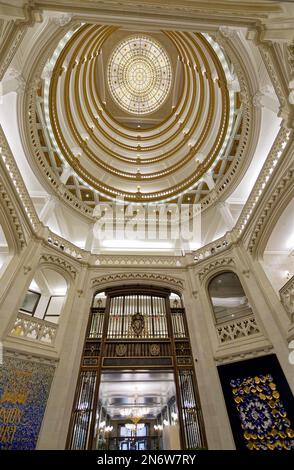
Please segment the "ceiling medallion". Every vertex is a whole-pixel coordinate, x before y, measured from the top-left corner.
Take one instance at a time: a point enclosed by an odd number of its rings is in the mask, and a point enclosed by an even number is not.
[[[171,87],[172,79],[172,70],[170,60],[167,53],[163,47],[151,37],[141,36],[132,36],[127,39],[119,43],[111,55],[108,66],[107,76],[109,88],[114,101],[123,109],[128,112],[133,114],[142,115],[154,112],[161,106],[167,97]]]

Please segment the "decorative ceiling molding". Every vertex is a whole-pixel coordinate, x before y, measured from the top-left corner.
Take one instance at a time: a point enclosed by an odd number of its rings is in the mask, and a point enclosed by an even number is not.
[[[257,181],[253,191],[244,209],[236,227],[232,232],[229,238],[226,236],[216,242],[214,242],[217,248],[215,252],[214,246],[212,246],[209,256],[215,255],[216,251],[222,250],[226,250],[232,242],[231,239],[237,239],[242,237],[246,226],[252,217],[253,210],[260,199],[259,192],[262,196],[265,187],[272,182],[270,176],[270,169],[273,168],[273,162],[276,158],[271,150],[271,152],[266,162],[265,167]],[[288,129],[282,128],[274,144],[276,153],[281,151],[281,147],[287,137],[288,140],[290,134]],[[74,257],[73,252],[77,252],[80,254],[75,258],[82,261],[90,254],[83,250],[79,250],[77,247],[71,246],[69,248],[69,256]],[[27,201],[31,198],[25,198],[19,197],[26,211],[33,211],[31,202]],[[195,262],[199,262],[202,254],[207,252],[207,246],[196,252],[195,258]],[[57,244],[57,249],[63,250],[64,245],[69,244],[59,236],[60,239]],[[85,206],[82,202],[77,200],[74,196],[68,194],[69,198],[72,197],[71,202],[74,204],[78,204],[82,207]],[[23,183],[19,179],[18,186],[21,195],[23,192]],[[32,226],[35,227],[39,224],[38,218],[32,222]],[[58,187],[61,193],[62,191],[62,187],[57,185],[59,184],[55,183]],[[49,172],[50,178],[54,179],[54,175],[52,171],[52,176]],[[56,238],[54,234],[51,234],[53,239]],[[9,162],[9,166],[14,166]]]
[[[197,2],[192,2],[188,0],[177,1],[163,0],[138,1],[122,0],[105,0],[102,2],[84,1],[82,6],[78,0],[73,0],[70,3],[59,0],[36,0],[33,4],[42,9],[80,14],[83,13],[86,17],[98,20],[109,20],[115,15],[118,23],[126,24],[130,21],[137,21],[138,25],[141,23],[146,26],[150,23],[163,27],[165,22],[170,28],[175,19],[183,24],[188,23],[191,28],[191,20],[195,25],[195,21],[205,21],[212,26],[217,22],[221,21],[225,24],[241,25],[248,26],[248,24],[255,25],[258,21],[266,24],[275,14],[280,20],[282,24],[288,17],[287,13],[279,2],[267,1],[263,0],[252,3],[244,0],[237,0],[228,2],[227,0],[213,0],[209,2],[202,0],[197,0]],[[28,0],[23,3],[30,4]]]
[[[27,189],[25,185],[22,177],[8,143],[2,128],[0,124],[0,162],[3,173],[7,175],[8,180],[10,180],[11,184],[10,190],[6,187],[7,193],[10,191],[16,195],[14,196],[19,198],[21,202],[21,206],[24,210],[24,220],[27,218],[33,229],[37,230],[40,225],[40,221],[32,202]]]
[[[179,268],[184,266],[183,257],[181,256],[152,256],[144,255],[146,256],[134,255],[98,255],[94,265],[98,266],[150,266],[171,267],[175,267]]]
[[[23,229],[21,221],[17,214],[17,212],[7,190],[6,186],[3,181],[2,177],[0,175],[0,217],[3,208],[1,224],[8,244],[9,252],[16,253],[22,250],[23,247],[26,246],[26,238]]]
[[[96,69],[97,52],[103,45],[105,40],[111,33],[113,28],[107,27],[94,28],[90,25],[85,25],[76,31],[59,52],[59,56],[52,72],[49,86],[45,81],[45,87],[36,93],[44,93],[44,102],[49,91],[49,107],[50,123],[45,105],[45,118],[39,115],[38,120],[46,120],[55,153],[53,160],[54,166],[57,157],[60,161],[55,170],[55,179],[65,158],[79,178],[84,181],[84,189],[79,181],[81,195],[85,195],[85,201],[95,206],[92,194],[90,190],[94,188],[103,197],[118,197],[137,202],[148,202],[172,199],[195,185],[208,168],[214,167],[214,179],[218,180],[217,162],[224,150],[224,141],[232,127],[233,118],[229,112],[234,102],[232,90],[229,99],[226,84],[226,75],[221,66],[213,47],[205,37],[199,34],[184,38],[178,33],[166,33],[183,51],[180,57],[184,67],[186,80],[193,92],[187,94],[189,106],[181,106],[171,114],[168,137],[159,130],[155,132],[140,130],[140,137],[136,135],[139,131],[123,129],[124,139],[116,137],[120,127],[117,123],[110,128],[111,116],[99,101],[99,97],[94,89],[96,81],[89,81]],[[40,147],[39,137],[35,127],[34,116],[30,114],[30,135],[34,134],[32,146]],[[55,100],[57,91],[64,99],[64,122],[59,119],[59,100]],[[85,92],[80,101],[80,94],[68,88],[71,80],[75,80],[75,90],[82,79],[84,84],[78,88]],[[192,161],[202,148],[206,148],[204,159],[191,165]],[[197,95],[195,87],[198,82],[202,82],[199,100],[191,100],[191,96]],[[68,64],[62,65],[66,60],[68,48],[74,49]],[[29,107],[32,114],[36,104],[36,99],[33,95]],[[93,50],[92,41],[98,41],[100,34],[102,43]],[[162,165],[160,161],[172,156],[172,163]],[[210,104],[205,112],[198,112],[209,99]],[[99,172],[88,171],[94,164],[99,166]],[[214,138],[210,143],[210,147],[206,149],[211,138],[210,128],[214,129]],[[104,174],[111,174],[111,182],[106,184]],[[178,181],[176,185],[168,178],[173,174]],[[127,149],[120,148],[131,139],[135,141],[129,144]],[[207,73],[203,74],[200,65],[202,60]],[[84,106],[88,107],[85,115],[90,116],[90,125],[85,116]],[[222,106],[221,120],[216,110]],[[149,188],[156,183],[158,190],[153,191]],[[194,50],[199,55],[194,62]],[[211,58],[210,65],[206,58],[206,54]],[[152,159],[146,158],[151,150]],[[195,74],[195,79],[191,80],[190,74]],[[122,163],[116,160],[126,160],[122,168]],[[222,162],[222,169],[229,167]],[[146,146],[145,139],[152,141]],[[80,135],[79,127],[85,129]],[[179,125],[183,113],[183,123]],[[94,109],[98,102],[98,111]],[[189,147],[189,140],[194,144]],[[122,155],[127,151],[128,157]],[[214,83],[218,83],[219,87],[215,87]],[[215,101],[219,103],[215,109]],[[46,142],[46,136],[41,140]],[[154,156],[155,149],[158,154]],[[42,161],[47,161],[43,156]],[[101,177],[96,177],[97,172]]]
[[[279,114],[284,120],[286,126],[292,127],[293,125],[294,113],[291,105],[288,100],[289,91],[287,82],[285,82],[284,77],[278,65],[278,60],[275,49],[272,43],[261,43],[259,46],[259,50],[270,77],[277,96],[279,100],[280,106],[280,110]]]
[[[0,21],[0,80],[3,80],[4,75],[20,45],[29,27],[32,27],[36,22],[40,22],[42,18],[40,11],[36,7],[26,4],[21,10],[21,15],[16,17],[15,19],[11,19],[10,12],[5,16],[5,6],[3,6],[3,11],[1,11],[2,17]]]
[[[200,281],[203,282],[205,278],[210,277],[221,269],[230,269],[235,266],[235,262],[233,257],[226,257],[224,258],[220,258],[206,265],[198,274]]]
[[[134,282],[154,282],[162,284],[167,284],[171,287],[175,287],[182,290],[184,287],[184,281],[175,277],[163,274],[158,273],[136,272],[131,272],[127,273],[114,273],[97,277],[93,279],[91,283],[93,287],[103,287],[104,284],[112,284],[112,283],[129,281]]]
[[[45,265],[46,267],[50,268],[50,266],[54,266],[60,268],[63,272],[65,271],[71,278],[73,280],[76,278],[77,272],[76,268],[70,263],[65,259],[60,256],[58,256],[51,254],[47,253],[43,253],[41,256],[39,266]]]
[[[202,210],[204,210],[218,202],[219,198],[223,199],[228,192],[234,189],[245,170],[245,166],[249,163],[250,158],[244,158],[245,150],[247,155],[252,155],[255,148],[256,137],[258,133],[260,118],[260,110],[252,106],[248,105],[245,109],[243,118],[244,122],[241,133],[240,141],[237,147],[237,153],[225,176],[221,176],[214,189],[209,192],[204,187],[204,195],[207,191],[209,196],[205,196],[201,202]],[[76,180],[75,185],[71,187],[69,182],[68,188],[59,181],[59,177],[56,172],[57,169],[53,170],[48,164],[39,148],[32,146],[28,143],[29,150],[28,155],[35,155],[34,161],[38,162],[46,176],[46,185],[50,184],[62,200],[85,216],[91,218],[92,208],[99,201],[91,195],[91,190]],[[251,93],[252,84],[248,89],[247,79],[244,78],[247,73],[246,69],[240,66],[235,56],[233,62],[240,80],[241,92],[246,103],[251,101]],[[195,202],[195,194],[192,194],[192,199],[188,193],[178,199],[179,203]],[[30,102],[29,110],[34,108],[32,101],[35,91],[28,85],[29,91],[26,95]],[[30,132],[36,129],[36,125],[33,113],[30,113],[30,120],[32,127]],[[79,191],[83,196],[83,201],[76,196],[75,187],[78,187]],[[40,76],[42,68],[38,65],[33,75]],[[234,36],[231,42],[235,43],[238,38]],[[41,63],[45,62],[43,53]],[[22,109],[20,115],[23,115],[24,111]],[[250,146],[246,145],[250,140]],[[224,42],[229,43],[226,38]],[[36,142],[39,140],[36,135]],[[27,148],[27,142],[24,143]],[[26,125],[28,120],[25,120]]]

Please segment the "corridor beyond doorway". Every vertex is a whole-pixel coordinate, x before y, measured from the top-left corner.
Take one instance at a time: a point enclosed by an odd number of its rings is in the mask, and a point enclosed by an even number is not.
[[[180,448],[180,444],[178,420],[178,414],[174,376],[172,372],[166,371],[122,371],[118,372],[106,372],[102,374],[99,392],[99,403],[95,433],[95,449],[121,450],[155,450]]]

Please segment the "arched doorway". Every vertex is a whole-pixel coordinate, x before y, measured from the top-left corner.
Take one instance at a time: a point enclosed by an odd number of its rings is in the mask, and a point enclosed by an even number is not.
[[[206,444],[185,311],[180,295],[164,288],[136,285],[108,289],[95,295],[90,314],[71,420],[67,446],[72,449],[109,449],[130,450],[169,449],[193,449],[202,447]]]

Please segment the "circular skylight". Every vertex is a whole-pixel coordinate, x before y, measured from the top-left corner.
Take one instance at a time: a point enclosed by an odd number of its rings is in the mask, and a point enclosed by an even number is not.
[[[120,42],[113,52],[108,65],[108,84],[114,100],[121,108],[130,113],[139,115],[151,113],[158,109],[163,103],[167,97],[171,87],[172,77],[171,63],[165,49],[157,42],[150,37],[140,36],[133,36],[121,42]]]

